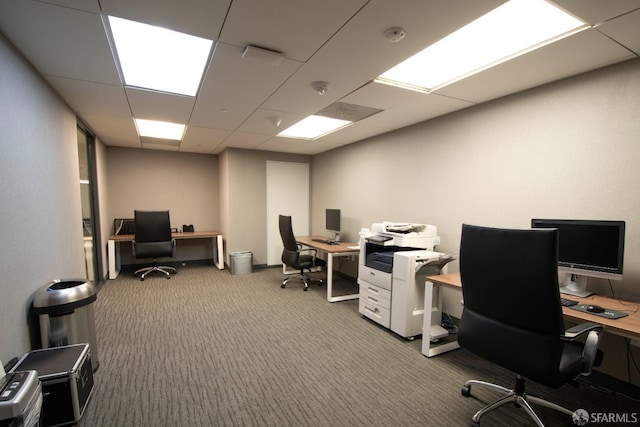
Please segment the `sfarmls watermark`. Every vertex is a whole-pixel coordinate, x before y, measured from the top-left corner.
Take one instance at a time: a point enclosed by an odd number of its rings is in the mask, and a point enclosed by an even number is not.
[[[637,412],[623,412],[619,413],[609,412],[597,412],[589,413],[583,409],[577,409],[572,415],[573,422],[579,426],[583,426],[589,423],[613,424],[617,425],[624,424],[636,424],[640,419]]]

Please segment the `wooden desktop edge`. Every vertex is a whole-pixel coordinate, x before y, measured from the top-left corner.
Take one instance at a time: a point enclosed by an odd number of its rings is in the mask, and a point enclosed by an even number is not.
[[[568,307],[563,307],[563,314],[568,320],[580,323],[586,321],[602,324],[605,329],[612,333],[633,339],[640,339],[640,303],[636,302],[626,301],[604,296],[594,295],[584,298],[572,296],[566,296],[566,298],[577,300],[580,304],[590,304],[599,305],[605,308],[615,310],[621,311],[629,315],[618,319],[609,319],[575,310]],[[426,279],[436,284],[461,289],[462,285],[459,273],[453,273],[444,275],[428,276]]]
[[[222,233],[215,231],[196,231],[192,232],[172,232],[172,238],[179,239],[202,238],[211,238],[216,237],[222,234]],[[134,234],[124,234],[120,235],[111,235],[108,240],[121,241],[130,241],[134,240]]]
[[[333,245],[315,241],[312,239],[319,239],[328,240],[328,238],[324,236],[316,235],[310,236],[300,236],[295,238],[297,242],[307,246],[327,252],[336,253],[351,252],[355,253],[359,252],[359,248],[352,248],[359,245],[355,242],[339,242]]]

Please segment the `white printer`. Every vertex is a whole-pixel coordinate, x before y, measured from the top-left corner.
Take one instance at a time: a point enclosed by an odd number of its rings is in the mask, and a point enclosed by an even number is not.
[[[433,250],[440,242],[436,225],[386,222],[373,224],[370,231],[361,231],[358,281],[359,285],[359,313],[406,338],[412,338],[422,333],[424,313],[424,275],[440,274],[445,266],[453,257]],[[444,331],[434,331],[439,337]]]

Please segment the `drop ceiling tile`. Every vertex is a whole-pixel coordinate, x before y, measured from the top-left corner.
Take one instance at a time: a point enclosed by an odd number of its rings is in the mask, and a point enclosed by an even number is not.
[[[37,0],[37,1],[65,7],[75,9],[86,11],[99,14],[100,12],[100,5],[98,0]]]
[[[105,14],[158,26],[212,40],[217,40],[232,0],[182,0],[178,1],[172,0],[99,0]]]
[[[334,0],[312,1],[284,0],[235,0],[231,6],[220,39],[224,43],[243,47],[249,44],[281,52],[288,58],[302,62],[306,61],[365,4],[367,0]]]
[[[306,117],[304,116],[272,110],[260,109],[251,114],[247,119],[238,129],[238,131],[243,132],[257,133],[265,135],[274,136],[284,130]]]
[[[98,14],[39,2],[19,0],[3,0],[0,4],[0,29],[33,65],[42,75],[72,78],[87,81],[118,85],[120,80],[103,26],[102,20]]]
[[[113,117],[127,117],[131,120],[131,115],[129,111],[129,107],[124,89],[118,85],[113,85],[60,77],[51,76],[47,79],[52,86],[65,100],[78,113],[102,114]],[[101,101],[96,104],[96,100]]]
[[[244,49],[218,42],[213,55],[213,59],[206,73],[204,81],[198,95],[190,124],[221,129],[234,130],[270,96],[272,92],[291,76],[299,67],[300,63],[286,59],[279,65],[274,65],[259,63],[241,58]]]
[[[225,130],[207,128],[192,126],[188,126],[184,137],[180,147],[180,151],[184,151],[206,153],[210,153],[224,141],[229,136],[230,132]]]
[[[224,141],[224,145],[227,147],[253,149],[259,146],[271,138],[271,136],[252,133],[242,132],[235,132]]]
[[[634,12],[627,14],[598,26],[597,30],[626,47],[640,56],[640,8]]]
[[[125,89],[133,117],[152,120],[166,121],[176,123],[187,124],[191,115],[195,102],[195,98],[191,97],[139,89],[133,88],[127,88]]]
[[[598,24],[628,12],[635,9],[640,8],[640,0],[611,0],[607,1],[597,0],[553,0],[554,3],[570,13],[592,25]]]

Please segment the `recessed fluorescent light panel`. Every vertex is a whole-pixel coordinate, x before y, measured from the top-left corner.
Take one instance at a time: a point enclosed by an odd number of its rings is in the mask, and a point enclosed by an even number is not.
[[[167,122],[141,119],[135,119],[135,121],[138,131],[140,137],[148,137],[175,140],[181,140],[183,136],[185,128],[185,124],[179,124]]]
[[[212,46],[212,41],[202,38],[154,26],[115,17],[109,15],[108,20],[124,80],[125,85],[190,96],[196,96]]]
[[[544,0],[511,0],[434,44],[379,76],[375,81],[421,92],[429,92],[493,66],[573,34],[590,26]]]
[[[316,139],[354,123],[350,121],[315,115],[311,115],[290,127],[279,133],[277,136],[292,138],[309,139]]]

